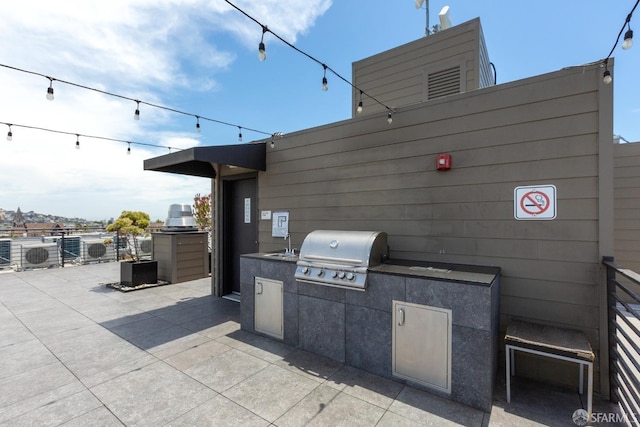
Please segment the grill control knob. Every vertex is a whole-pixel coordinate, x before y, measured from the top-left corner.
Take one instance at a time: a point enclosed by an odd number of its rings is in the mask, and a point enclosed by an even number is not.
[[[306,275],[307,274],[309,274],[309,268],[307,267],[302,267],[302,273]]]
[[[355,279],[355,275],[351,272],[350,272],[346,274],[346,279],[350,280],[351,281]]]
[[[344,279],[345,277],[345,273],[343,272],[339,272],[338,276],[340,279]]]
[[[324,276],[324,270],[320,270],[317,272],[317,276],[320,277]]]
[[[337,271],[333,271],[332,274],[332,278],[336,278],[338,277],[338,273]]]

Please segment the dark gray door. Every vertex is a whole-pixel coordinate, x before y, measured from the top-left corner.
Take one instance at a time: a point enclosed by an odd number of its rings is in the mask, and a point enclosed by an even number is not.
[[[240,179],[230,179],[223,181],[223,255],[223,289],[225,294],[240,292],[240,255],[258,252],[258,229],[256,204],[257,182],[256,177]]]

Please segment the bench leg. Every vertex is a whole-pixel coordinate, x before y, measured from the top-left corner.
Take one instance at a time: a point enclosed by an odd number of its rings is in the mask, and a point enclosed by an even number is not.
[[[515,376],[515,351],[512,347],[510,352],[511,366],[511,375],[514,376]]]
[[[579,363],[579,394],[583,394],[584,387],[583,386],[584,378],[583,380],[584,374],[584,367],[582,363]]]
[[[510,403],[510,387],[511,375],[510,371],[511,365],[511,352],[512,350],[507,346],[505,347],[506,361],[505,367],[506,373],[506,394],[507,402]]]
[[[588,363],[588,388],[587,392],[588,394],[587,398],[588,400],[587,407],[587,411],[589,415],[589,420],[591,419],[592,411],[592,406],[593,384],[593,363]]]

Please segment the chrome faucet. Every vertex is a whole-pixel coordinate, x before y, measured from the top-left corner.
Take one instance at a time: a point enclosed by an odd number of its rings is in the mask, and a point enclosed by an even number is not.
[[[285,247],[285,255],[289,255],[291,256],[295,255],[295,249],[292,249],[291,246],[291,238],[289,233],[286,233],[286,234],[284,237],[285,240],[288,240],[288,247]]]

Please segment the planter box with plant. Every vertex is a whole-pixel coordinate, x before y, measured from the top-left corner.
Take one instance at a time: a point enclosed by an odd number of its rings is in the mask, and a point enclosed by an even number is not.
[[[130,255],[130,259],[121,262],[121,275],[120,280],[121,284],[129,287],[133,287],[145,284],[152,284],[157,283],[157,261],[140,261],[137,237],[143,235],[150,222],[149,215],[143,212],[137,211],[123,211],[118,219],[107,227],[107,232],[116,232],[125,243]]]

